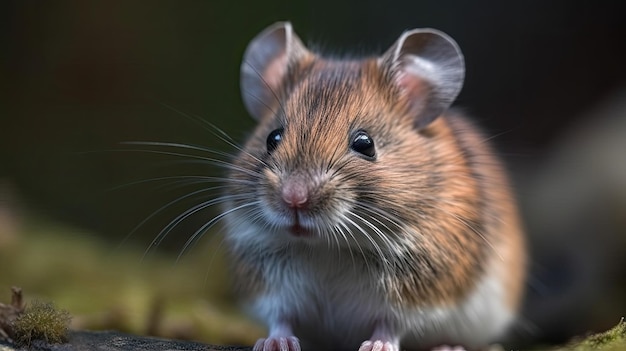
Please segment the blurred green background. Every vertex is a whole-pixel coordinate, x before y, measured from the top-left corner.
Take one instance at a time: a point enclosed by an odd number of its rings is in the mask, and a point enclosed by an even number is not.
[[[12,284],[31,288],[25,293],[54,298],[76,315],[135,307],[138,320],[158,311],[159,301],[208,301],[218,308],[215,319],[230,318],[232,299],[225,285],[227,274],[219,259],[219,230],[209,233],[175,265],[177,255],[191,234],[216,213],[209,208],[178,225],[144,262],[140,260],[154,237],[180,213],[196,203],[191,199],[172,206],[133,231],[136,226],[162,206],[202,186],[197,184],[132,183],[149,178],[182,175],[221,175],[223,170],[203,163],[181,163],[178,157],[137,152],[137,147],[119,144],[126,141],[160,141],[200,145],[232,153],[234,149],[185,114],[201,117],[240,142],[254,126],[240,102],[238,82],[240,59],[250,38],[276,20],[291,20],[297,33],[314,48],[332,54],[368,54],[383,52],[406,28],[431,27],[445,31],[459,42],[468,63],[466,83],[457,103],[487,129],[512,171],[529,233],[533,255],[522,339],[560,340],[587,330],[600,330],[616,323],[625,314],[626,182],[624,89],[626,85],[626,23],[618,1],[527,1],[523,2],[459,1],[87,1],[4,1],[0,6],[0,256],[0,296]],[[120,329],[230,343],[249,342],[250,334],[232,336],[215,325],[249,323],[241,318],[237,322],[207,324],[214,332],[166,333],[145,327]],[[74,296],[105,299],[91,291],[123,291],[120,296],[151,296],[139,302],[130,298],[89,309]],[[181,279],[193,282],[192,292],[175,289]],[[190,302],[177,325],[199,308]],[[141,289],[130,290],[128,281],[141,281]],[[69,269],[80,266],[85,275],[68,274]],[[80,326],[121,325],[91,322]],[[49,288],[53,280],[61,283],[58,289]],[[60,279],[42,280],[41,274]]]

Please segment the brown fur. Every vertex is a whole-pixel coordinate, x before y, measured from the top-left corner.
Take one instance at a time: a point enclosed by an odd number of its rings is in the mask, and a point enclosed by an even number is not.
[[[391,84],[394,73],[381,68],[375,59],[359,61],[327,60],[307,54],[298,62],[291,62],[286,77],[275,92],[279,100],[269,108],[274,112],[265,116],[245,146],[245,150],[235,162],[236,166],[248,169],[257,164],[255,171],[263,174],[258,181],[248,174],[235,171],[231,176],[236,179],[254,180],[261,183],[254,195],[267,197],[280,204],[281,178],[294,174],[302,174],[312,181],[320,170],[342,168],[336,177],[311,186],[311,212],[333,211],[338,197],[349,202],[365,201],[375,207],[384,209],[400,220],[405,230],[389,234],[392,240],[402,240],[405,244],[405,254],[393,258],[394,272],[382,271],[384,287],[391,299],[408,307],[453,305],[471,292],[483,274],[492,267],[494,257],[502,257],[499,273],[507,276],[508,303],[517,306],[522,288],[523,263],[521,231],[504,172],[482,136],[463,117],[453,114],[442,116],[421,131],[414,128],[414,116],[408,115],[405,101],[400,91]],[[265,289],[261,273],[264,253],[235,253],[236,272],[241,289],[253,297]],[[358,129],[369,131],[376,142],[377,157],[375,161],[366,160],[351,152],[349,144],[351,132]],[[285,127],[282,144],[270,156],[267,152],[265,144],[268,133],[279,127]],[[231,184],[233,193],[251,191]]]
[[[498,275],[504,278],[508,304],[513,311],[518,308],[524,288],[526,269],[525,244],[521,222],[515,205],[515,201],[505,170],[495,156],[485,136],[461,116],[455,115],[448,119],[457,139],[464,149],[468,150],[467,157],[474,171],[474,178],[483,179],[479,183],[482,195],[486,204],[484,218],[486,225],[486,231],[499,234],[493,237],[492,262]]]

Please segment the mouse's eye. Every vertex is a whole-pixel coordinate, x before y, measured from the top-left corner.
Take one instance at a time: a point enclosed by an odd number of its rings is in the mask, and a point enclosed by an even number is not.
[[[366,131],[360,130],[355,133],[353,137],[350,145],[351,149],[365,156],[370,159],[373,159],[376,155],[374,142],[373,140]]]
[[[267,149],[268,153],[270,153],[274,150],[275,150],[278,145],[282,140],[282,136],[284,131],[284,128],[280,128],[273,130],[268,136],[266,141],[267,145]]]

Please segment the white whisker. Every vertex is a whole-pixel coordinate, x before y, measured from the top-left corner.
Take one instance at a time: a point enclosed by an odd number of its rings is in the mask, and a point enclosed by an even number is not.
[[[123,184],[107,189],[107,191],[114,191],[133,186],[147,183],[151,183],[165,181],[176,181],[173,183],[177,183],[182,180],[195,180],[199,183],[226,182],[230,181],[234,181],[231,179],[219,177],[206,176],[194,175],[181,175],[179,176],[168,176],[151,178],[139,180]],[[245,184],[254,184],[251,182],[245,182]]]
[[[247,196],[247,194],[239,195],[227,195],[215,198],[201,203],[196,205],[185,211],[179,215],[161,230],[153,240],[144,253],[144,259],[151,249],[153,247],[159,246],[160,244],[171,230],[177,226],[186,219],[192,215],[200,211],[220,203],[225,202],[230,200],[241,199],[245,199]]]
[[[182,256],[194,242],[196,242],[197,238],[202,234],[213,226],[217,222],[223,218],[227,215],[238,210],[251,206],[256,206],[260,204],[260,201],[253,201],[235,207],[223,212],[216,216],[206,223],[200,228],[187,240],[178,256],[176,261],[178,262]]]

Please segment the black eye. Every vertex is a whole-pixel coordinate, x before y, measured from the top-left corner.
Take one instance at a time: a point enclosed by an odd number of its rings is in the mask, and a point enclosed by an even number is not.
[[[350,145],[351,149],[369,158],[373,159],[376,155],[374,142],[372,138],[365,131],[361,130],[356,132],[353,137]]]
[[[282,140],[282,136],[284,131],[284,128],[280,128],[273,130],[268,136],[266,141],[267,145],[267,149],[268,153],[270,153],[274,150],[275,150],[278,145]]]

